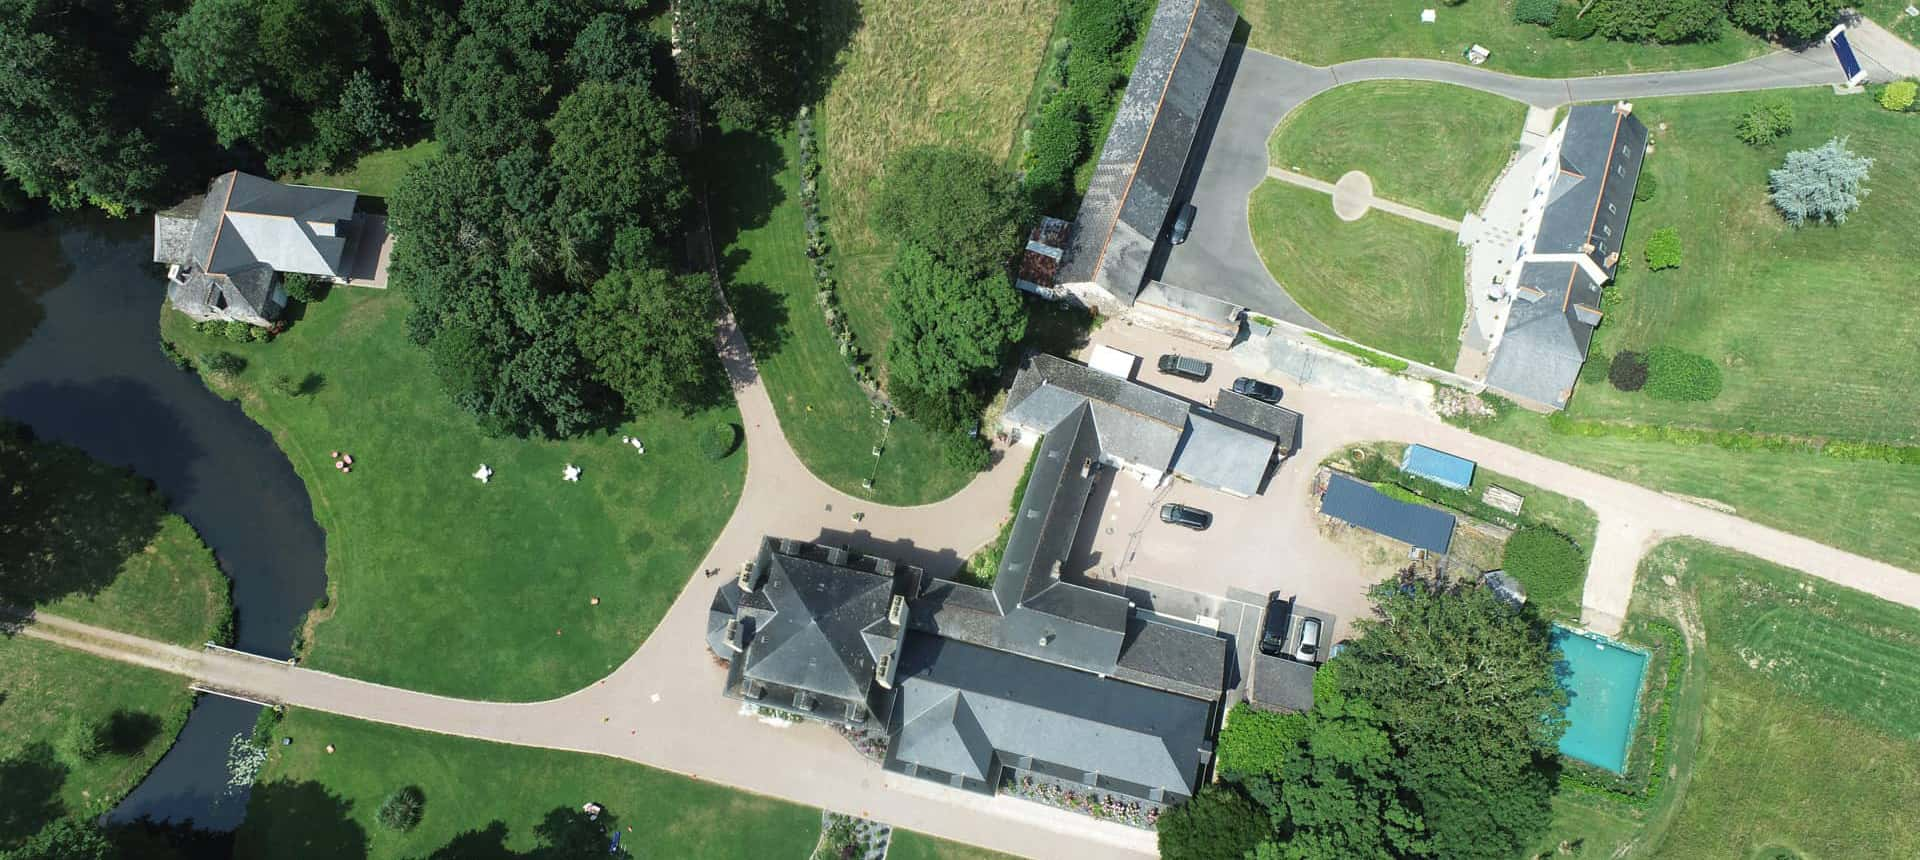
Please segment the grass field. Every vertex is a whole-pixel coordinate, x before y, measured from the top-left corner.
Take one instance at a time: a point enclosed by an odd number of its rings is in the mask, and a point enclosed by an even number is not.
[[[441,145],[436,141],[428,139],[406,147],[369,153],[361,158],[351,169],[338,173],[316,173],[287,178],[283,181],[301,184],[352,189],[363,195],[384,198],[390,195],[407,168],[413,164],[427,159],[441,152]]]
[[[1332,182],[1352,169],[1367,172],[1377,196],[1454,219],[1477,209],[1497,176],[1508,161],[1526,118],[1527,106],[1510,99],[1457,86],[1413,81],[1366,81],[1341,86],[1313,98],[1287,114],[1268,143],[1273,165]]]
[[[893,834],[887,857],[891,860],[1012,860],[1011,856],[981,848],[896,829]]]
[[[1554,434],[1541,416],[1515,409],[1507,416],[1475,431],[1541,454],[1662,491],[1711,500],[1732,507],[1739,516],[1913,570],[1920,570],[1920,533],[1911,527],[1913,511],[1920,510],[1920,468],[1873,462],[1851,462],[1810,454],[1728,450],[1705,446],[1687,446],[1613,438],[1580,438]]]
[[[465,851],[444,856],[494,858],[535,847],[535,828],[551,809],[575,810],[588,801],[600,803],[622,831],[624,846],[635,856],[719,860],[766,857],[802,857],[818,836],[819,812],[611,758],[502,745],[420,732],[294,709],[273,732],[294,739],[292,746],[272,746],[273,757],[251,794],[247,818],[236,838],[236,857],[245,860],[298,856],[312,860],[425,857],[461,837]],[[407,785],[419,786],[425,796],[424,817],[416,829],[402,834],[379,825],[375,814],[387,795]]]
[[[1911,826],[1911,790],[1920,777],[1920,613],[1731,552],[1685,541],[1662,545],[1643,563],[1636,604],[1668,594],[1689,608],[1694,639],[1704,639],[1707,686],[1700,750],[1678,812],[1659,844],[1658,855],[1677,858],[1920,856],[1920,830]]]
[[[1453,235],[1431,226],[1376,211],[1348,223],[1335,216],[1328,195],[1269,179],[1259,186],[1250,198],[1250,223],[1255,245],[1271,274],[1303,308],[1341,334],[1381,350],[1438,367],[1451,369],[1457,357],[1459,332],[1465,313],[1464,256]]]
[[[923,143],[972,148],[999,160],[1009,157],[1060,2],[1056,0],[976,0],[960,4],[938,0],[869,0],[844,7],[859,18],[848,43],[837,58],[838,71],[823,102],[823,184],[844,303],[862,345],[879,355],[891,330],[885,318],[886,291],[880,277],[893,257],[893,248],[872,231],[870,206],[875,184],[892,152]],[[846,29],[849,22],[828,22],[826,30]]]
[[[712,207],[717,239],[726,244],[721,252],[726,291],[752,347],[787,440],[814,475],[843,492],[889,504],[923,504],[943,498],[964,486],[972,475],[946,465],[938,436],[901,417],[884,427],[852,375],[814,300],[815,288],[805,249],[804,213],[800,204],[797,172],[792,166],[796,153],[791,137],[777,140],[743,132],[731,132],[708,144],[710,167],[721,172],[714,177]],[[877,465],[871,451],[885,432],[885,447]],[[869,476],[875,480],[871,491],[861,485]]]
[[[1613,42],[1595,37],[1577,42],[1552,38],[1546,28],[1513,21],[1510,2],[1472,0],[1453,6],[1373,0],[1350,0],[1336,9],[1296,0],[1234,0],[1250,27],[1249,45],[1253,48],[1318,66],[1371,57],[1413,57],[1464,62],[1463,53],[1475,43],[1491,50],[1484,68],[1532,77],[1564,77],[1718,66],[1756,56],[1769,49],[1765,42],[1730,27],[1723,37],[1713,42],[1667,46]],[[1422,8],[1436,8],[1437,21],[1427,25],[1419,20]]]
[[[1776,93],[1640,100],[1634,110],[1655,131],[1646,170],[1660,182],[1654,199],[1635,205],[1625,242],[1629,257],[1598,338],[1607,353],[1666,343],[1719,361],[1726,381],[1722,395],[1708,403],[1679,403],[1616,391],[1604,383],[1579,386],[1569,412],[1577,416],[1882,441],[1920,442],[1920,416],[1910,406],[1920,399],[1920,369],[1912,360],[1912,345],[1920,342],[1920,319],[1912,293],[1912,231],[1920,213],[1920,115],[1889,113],[1866,98],[1837,97],[1823,88]],[[1832,136],[1848,137],[1850,149],[1876,159],[1862,206],[1841,226],[1788,227],[1767,201],[1767,174],[1791,150],[1818,146]],[[1737,115],[1751,105],[1774,97],[1790,102],[1797,117],[1794,133],[1763,149],[1741,145],[1730,132]],[[1663,226],[1679,228],[1685,261],[1679,269],[1649,273],[1640,256],[1647,236]]]
[[[12,504],[6,537],[0,544],[0,572],[42,571],[51,587],[14,593],[53,613],[131,633],[194,647],[218,636],[230,613],[227,580],[196,533],[138,478],[67,446],[26,442],[0,433],[0,472],[7,476]],[[0,854],[54,819],[68,815],[92,817],[105,812],[135,786],[171,744],[190,711],[192,697],[179,677],[108,661],[20,635],[0,637]],[[99,751],[88,754],[73,742],[99,725],[109,726]]]
[[[309,619],[307,666],[375,681],[443,694],[509,700],[543,699],[572,691],[604,675],[640,645],[690,576],[738,501],[747,453],[711,461],[700,450],[701,431],[740,418],[731,407],[692,416],[650,415],[619,428],[647,443],[644,456],[609,435],[554,442],[485,437],[438,389],[425,352],[409,343],[402,324],[407,299],[396,291],[337,289],[271,344],[237,344],[194,332],[183,315],[164,313],[161,331],[190,354],[229,349],[250,363],[234,384],[211,382],[271,432],[310,492],[316,519],[326,532],[330,607]],[[317,392],[292,397],[269,384],[282,373],[298,381],[314,373]],[[329,456],[335,449],[355,456],[352,475],[337,473]],[[570,462],[584,469],[579,483],[562,482],[561,469]],[[490,485],[470,477],[481,462],[495,471]]]

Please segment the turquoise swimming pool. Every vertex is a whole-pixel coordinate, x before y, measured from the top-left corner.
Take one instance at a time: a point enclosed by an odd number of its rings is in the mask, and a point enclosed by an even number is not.
[[[1559,745],[1560,753],[1617,773],[1623,772],[1638,710],[1640,693],[1650,657],[1600,636],[1576,632],[1556,625],[1552,639],[1561,652],[1567,670],[1561,681],[1569,696],[1567,712],[1569,723]]]

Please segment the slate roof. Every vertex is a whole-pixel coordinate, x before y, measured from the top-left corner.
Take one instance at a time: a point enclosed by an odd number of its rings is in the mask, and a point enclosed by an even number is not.
[[[1521,266],[1504,331],[1497,344],[1486,380],[1490,387],[1558,408],[1564,408],[1573,390],[1600,317],[1601,288],[1584,268],[1576,263],[1530,261]]]
[[[1451,514],[1422,505],[1405,502],[1384,495],[1370,485],[1343,473],[1333,472],[1322,500],[1321,509],[1324,514],[1420,548],[1442,553],[1448,550],[1456,520]]]
[[[1192,796],[1199,777],[1211,719],[1211,705],[1208,701],[1151,689],[949,639],[910,632],[889,725],[893,730],[885,767],[904,772],[908,763],[981,780],[989,794],[997,784],[997,770],[1027,755],[1037,761],[1176,795]]]
[[[216,275],[229,275],[261,264],[274,271],[336,276],[343,274],[346,224],[353,216],[358,194],[351,191],[284,184],[233,170],[214,179],[206,195],[198,198],[190,237],[182,235],[187,203],[156,215],[155,261],[184,265]]]
[[[1294,712],[1305,712],[1311,709],[1313,702],[1313,680],[1316,669],[1313,665],[1275,657],[1256,651],[1250,676],[1249,699],[1256,705],[1272,709]]]
[[[1586,244],[1594,246],[1586,254],[1611,278],[1622,250],[1633,193],[1648,142],[1648,129],[1635,117],[1606,104],[1583,104],[1570,108],[1561,142],[1559,171],[1550,187],[1534,249],[1534,253],[1579,253]]]
[[[1052,355],[1039,354],[1028,359],[1015,378],[1008,395],[1004,420],[1044,431],[1059,424],[1083,404],[1090,404],[1101,452],[1109,457],[1162,472],[1171,464],[1185,427],[1189,404],[1178,398]]]
[[[1190,412],[1186,428],[1173,464],[1173,471],[1203,485],[1246,496],[1257,494],[1275,450],[1275,439],[1265,434],[1255,432],[1241,424],[1220,417],[1207,410],[1196,408]]]
[[[1136,614],[1129,620],[1126,637],[1116,665],[1109,674],[1121,680],[1204,699],[1216,699],[1224,686],[1228,655],[1228,641],[1214,633]]]
[[[1130,304],[1146,282],[1147,265],[1166,223],[1238,18],[1228,0],[1161,0],[1156,9],[1119,108],[1073,226],[1068,257],[1058,279],[1063,283],[1094,282]]]
[[[1256,400],[1222,387],[1216,396],[1211,409],[1215,414],[1273,438],[1283,453],[1291,454],[1295,448],[1302,419],[1300,414],[1290,409]]]
[[[756,622],[743,657],[743,674],[747,678],[849,700],[863,699],[872,680],[876,657],[862,632],[876,625],[884,625],[893,587],[892,578],[777,553],[763,555],[770,561],[761,583],[744,603]]]

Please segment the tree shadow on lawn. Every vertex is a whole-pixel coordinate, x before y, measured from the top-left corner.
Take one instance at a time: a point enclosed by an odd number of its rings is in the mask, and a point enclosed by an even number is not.
[[[235,858],[268,858],[299,857],[314,860],[361,860],[368,857],[369,838],[362,826],[350,818],[351,803],[320,782],[282,779],[252,787],[248,803],[246,823],[236,836],[234,854]]]
[[[528,853],[517,852],[508,847],[509,827],[497,818],[482,828],[461,832],[423,860],[568,860],[614,854],[612,847],[613,834],[619,833],[623,838],[619,856],[629,856],[630,848],[614,814],[603,810],[596,820],[580,809],[568,807],[556,807],[548,812],[534,829],[540,843]]]
[[[162,729],[162,722],[157,716],[145,712],[123,709],[117,709],[103,722],[95,728],[95,739],[100,749],[107,754],[120,757],[132,757],[146,750],[159,735]]]
[[[36,742],[0,763],[0,852],[8,849],[38,832],[47,824],[63,816],[66,812],[60,793],[69,773],[67,766],[58,760],[51,745],[45,742]]]
[[[0,541],[0,601],[32,608],[73,594],[96,595],[116,580],[126,559],[144,551],[159,534],[167,509],[150,482],[128,471],[94,461],[76,447],[37,442],[26,426],[0,421],[0,505],[0,520],[14,525]]]

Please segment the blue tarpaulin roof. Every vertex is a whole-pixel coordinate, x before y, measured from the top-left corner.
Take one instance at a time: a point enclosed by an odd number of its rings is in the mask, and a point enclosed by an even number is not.
[[[1471,485],[1475,467],[1474,462],[1417,444],[1407,447],[1401,466],[1403,471],[1457,489],[1465,489]]]
[[[1334,472],[1322,500],[1322,512],[1329,516],[1424,549],[1443,553],[1448,550],[1456,519],[1450,514],[1421,505],[1404,502],[1386,496],[1370,485],[1345,474]]]

